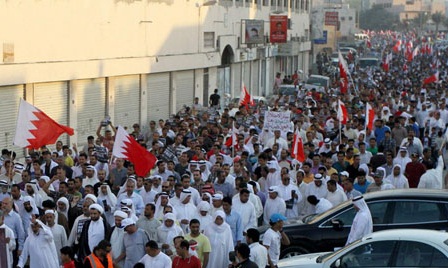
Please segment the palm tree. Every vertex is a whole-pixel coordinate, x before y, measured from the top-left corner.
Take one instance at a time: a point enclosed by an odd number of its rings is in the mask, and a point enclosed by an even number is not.
[[[436,29],[435,34],[437,35],[439,27],[440,24],[445,20],[445,16],[441,13],[443,12],[437,11],[436,13],[432,14],[431,18],[435,24],[436,25]]]

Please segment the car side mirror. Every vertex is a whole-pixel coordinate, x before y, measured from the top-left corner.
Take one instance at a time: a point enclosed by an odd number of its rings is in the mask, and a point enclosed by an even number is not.
[[[343,222],[341,220],[337,219],[332,219],[331,221],[333,228],[334,229],[338,231],[342,230],[343,228]]]

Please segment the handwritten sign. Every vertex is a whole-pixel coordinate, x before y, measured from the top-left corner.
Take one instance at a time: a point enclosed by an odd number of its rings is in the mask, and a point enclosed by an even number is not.
[[[291,122],[290,117],[290,111],[284,112],[280,112],[266,111],[265,115],[265,119],[263,129],[267,129],[271,131],[278,130],[279,130],[283,133],[285,133],[292,130]]]

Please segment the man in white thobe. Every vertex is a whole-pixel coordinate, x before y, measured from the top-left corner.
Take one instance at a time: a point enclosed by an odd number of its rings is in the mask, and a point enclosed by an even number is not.
[[[59,268],[59,263],[55,245],[53,238],[53,235],[49,227],[48,227],[39,220],[38,220],[33,217],[28,233],[29,234],[25,242],[22,253],[21,253],[17,267],[23,268],[27,262],[28,256],[30,259],[30,268]]]
[[[420,178],[420,180],[417,188],[436,189],[443,189],[443,169],[444,165],[443,160],[443,156],[441,151],[439,151],[439,155],[437,163],[437,167],[432,169],[428,169]]]
[[[47,225],[50,229],[53,235],[53,238],[57,252],[58,260],[59,260],[59,264],[62,264],[60,253],[60,249],[63,247],[67,246],[67,236],[64,227],[56,223],[55,222],[55,211],[53,210],[46,210],[45,213],[45,219],[47,223]]]
[[[265,224],[269,224],[269,221],[272,214],[278,213],[284,215],[285,215],[286,211],[286,206],[285,202],[279,195],[279,191],[277,186],[273,186],[268,189],[269,197],[266,201],[264,209],[264,213],[263,218]]]
[[[123,250],[123,244],[124,230],[121,225],[122,220],[126,219],[128,216],[125,212],[121,211],[115,211],[114,216],[115,223],[113,229],[111,236],[110,243],[111,241],[111,256],[113,261],[118,258],[121,254]],[[120,268],[124,266],[124,259],[122,259],[122,260],[116,263],[116,268]]]
[[[248,189],[241,189],[239,194],[238,197],[240,198],[232,199],[232,205],[233,211],[237,212],[241,217],[243,229],[243,232],[246,232],[248,229],[257,227],[257,219],[254,205],[249,201],[249,197],[250,193]]]
[[[332,205],[334,207],[347,200],[347,197],[343,190],[339,189],[337,186],[337,185],[336,181],[332,180],[329,180],[327,183],[327,190],[328,188],[327,198],[326,198]]]
[[[302,195],[298,187],[290,182],[290,180],[289,173],[282,175],[282,184],[278,186],[279,194],[285,201],[286,205],[286,212],[285,216],[290,219],[291,218],[298,218],[299,214],[299,210],[298,205],[299,203],[302,199]]]
[[[346,245],[347,245],[373,232],[373,223],[371,213],[362,195],[354,198],[352,202],[354,207],[357,212],[353,221],[348,238]]]
[[[188,190],[184,189],[181,193],[179,199],[181,204],[175,205],[174,209],[175,209],[177,214],[176,215],[181,225],[182,230],[186,233],[188,233],[189,223],[189,221],[195,217],[197,209],[195,205],[193,205],[190,201],[192,197],[192,193]]]
[[[4,222],[3,212],[4,211],[0,210],[0,229],[4,229],[5,231],[5,239],[4,241],[6,245],[6,258],[7,268],[12,268],[13,266],[13,256],[12,252],[16,247],[16,242],[13,230],[8,227]]]

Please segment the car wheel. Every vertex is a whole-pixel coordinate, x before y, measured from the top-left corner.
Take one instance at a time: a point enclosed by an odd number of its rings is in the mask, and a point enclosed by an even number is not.
[[[284,250],[281,255],[281,258],[289,258],[300,255],[305,254],[306,254],[310,253],[309,250],[301,246],[292,246],[294,247],[290,247]]]

